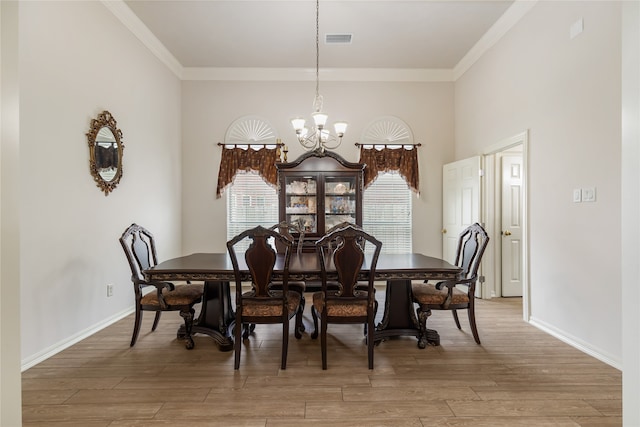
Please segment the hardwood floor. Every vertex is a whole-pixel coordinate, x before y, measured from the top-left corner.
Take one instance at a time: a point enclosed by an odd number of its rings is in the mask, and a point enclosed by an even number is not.
[[[174,335],[182,320],[177,313],[165,313],[156,332],[150,332],[152,317],[147,312],[136,347],[129,347],[134,318],[128,317],[23,373],[23,426],[69,427],[182,426],[331,426],[335,427],[370,426],[621,426],[621,372],[522,322],[521,299],[478,300],[477,317],[482,346],[476,345],[470,333],[465,313],[461,313],[462,332],[457,329],[449,312],[434,312],[428,324],[441,333],[441,346],[418,350],[415,338],[398,338],[381,343],[375,350],[375,370],[368,371],[362,327],[354,325],[329,325],[328,370],[322,372],[319,341],[309,339],[312,323],[308,306],[305,313],[306,333],[297,341],[291,332],[287,370],[279,370],[281,328],[274,325],[258,325],[255,332],[244,345],[240,370],[233,370],[233,352],[220,352],[209,336],[195,336],[196,348],[189,351]]]

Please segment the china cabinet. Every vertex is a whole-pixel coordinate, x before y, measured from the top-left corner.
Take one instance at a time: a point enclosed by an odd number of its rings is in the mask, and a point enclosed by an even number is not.
[[[362,225],[362,200],[364,164],[350,163],[334,152],[315,150],[304,154],[291,163],[277,163],[279,191],[279,220],[297,224],[304,232],[305,250],[313,250],[314,242],[333,226],[346,221]]]

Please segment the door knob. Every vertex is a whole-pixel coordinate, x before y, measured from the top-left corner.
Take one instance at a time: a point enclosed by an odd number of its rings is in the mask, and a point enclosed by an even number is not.
[[[511,234],[511,232],[509,231],[505,231],[504,234],[506,236],[510,236]]]
[[[447,232],[447,230],[446,229],[442,229],[442,234],[446,234]]]

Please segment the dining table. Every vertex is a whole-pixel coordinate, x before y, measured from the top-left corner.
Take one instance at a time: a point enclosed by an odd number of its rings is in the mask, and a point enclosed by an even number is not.
[[[411,282],[417,280],[453,281],[458,279],[462,272],[460,268],[442,259],[417,253],[397,254],[382,254],[379,257],[374,273],[374,281],[386,283],[386,289],[383,318],[376,326],[374,337],[377,343],[396,336],[416,336],[419,348],[425,348],[427,344],[439,345],[440,339],[437,331],[430,329],[421,333],[413,302]],[[221,351],[229,351],[233,349],[233,328],[235,317],[231,296],[230,283],[235,283],[235,273],[228,253],[194,253],[189,255],[168,259],[142,272],[147,281],[204,281],[203,301],[198,318],[194,322],[192,334],[206,334],[215,340]],[[299,252],[291,255],[289,270],[289,281],[321,281],[321,269],[318,254],[314,252]],[[278,254],[274,268],[274,281],[283,277],[284,255]],[[368,280],[371,273],[369,256],[365,256],[358,280]],[[250,274],[242,256],[238,257],[239,269],[243,281],[250,281]],[[336,279],[335,272],[328,268],[327,280]],[[177,335],[184,332],[183,324]]]

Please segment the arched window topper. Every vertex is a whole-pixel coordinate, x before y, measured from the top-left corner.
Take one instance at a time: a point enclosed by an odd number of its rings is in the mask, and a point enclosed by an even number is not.
[[[277,133],[266,119],[256,116],[243,116],[233,122],[226,131],[224,143],[217,143],[222,149],[216,194],[216,198],[220,198],[224,192],[225,188],[232,183],[235,176],[239,171],[256,171],[266,183],[273,186],[277,185],[277,172],[275,163],[280,161],[280,149],[283,145],[277,137]],[[285,162],[286,160],[286,147],[285,149]]]
[[[237,119],[229,125],[225,134],[224,145],[247,146],[261,146],[274,145],[279,143],[278,135],[276,131],[268,121],[260,116],[252,115],[247,115]]]
[[[89,159],[90,171],[97,185],[107,196],[119,183],[123,173],[123,167],[122,162],[124,146],[122,142],[122,132],[117,127],[117,123],[109,111],[105,110],[91,121],[90,129],[87,136],[90,153]]]
[[[401,119],[390,116],[384,116],[373,121],[363,130],[361,143],[355,143],[360,149],[360,163],[366,164],[364,175],[364,184],[365,188],[375,181],[379,174],[385,172],[398,172],[405,180],[412,190],[419,194],[419,169],[417,149],[422,144],[414,144],[412,131]]]
[[[407,147],[416,145],[413,141],[413,133],[407,124],[402,120],[393,116],[383,116],[371,121],[363,130],[360,143],[355,145],[365,145],[367,149],[373,146],[380,149],[385,147],[400,148],[401,145]]]

